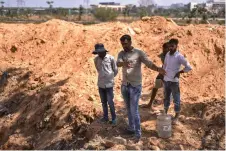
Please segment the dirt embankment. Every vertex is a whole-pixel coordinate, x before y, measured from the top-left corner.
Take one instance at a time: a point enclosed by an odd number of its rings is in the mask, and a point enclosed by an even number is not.
[[[181,77],[182,106],[182,124],[174,128],[174,136],[168,140],[158,139],[154,128],[156,115],[149,115],[148,110],[141,110],[142,123],[144,139],[144,149],[150,149],[157,146],[161,149],[181,149],[181,145],[186,149],[198,149],[202,148],[213,149],[220,149],[224,148],[223,144],[225,131],[223,131],[225,118],[224,98],[224,68],[225,46],[224,41],[225,27],[216,25],[178,26],[170,20],[160,17],[151,17],[129,24],[119,23],[108,23],[86,26],[58,20],[53,20],[40,24],[0,24],[0,70],[8,72],[8,80],[1,86],[0,103],[0,149],[77,149],[92,146],[92,138],[98,137],[97,147],[113,148],[119,146],[128,150],[129,142],[123,145],[114,140],[112,146],[106,145],[106,137],[123,137],[129,140],[126,136],[121,135],[120,129],[124,126],[126,116],[120,93],[120,84],[122,77],[121,73],[116,77],[115,98],[120,124],[115,127],[107,125],[100,125],[95,119],[101,110],[101,106],[96,85],[97,75],[93,63],[92,51],[95,43],[100,42],[104,43],[110,54],[117,58],[117,54],[121,49],[119,38],[124,34],[130,34],[133,38],[133,45],[145,51],[156,64],[161,65],[158,55],[161,51],[162,44],[172,38],[178,38],[180,42],[179,50],[186,56],[193,68],[193,71]],[[143,92],[141,104],[149,99],[149,94],[153,86],[153,81],[157,73],[156,73],[143,66]],[[151,138],[157,139],[159,143],[149,144]],[[161,105],[162,93],[158,93],[157,99]],[[96,132],[92,132],[93,125]],[[90,133],[97,135],[91,137]],[[179,141],[183,137],[184,141]]]

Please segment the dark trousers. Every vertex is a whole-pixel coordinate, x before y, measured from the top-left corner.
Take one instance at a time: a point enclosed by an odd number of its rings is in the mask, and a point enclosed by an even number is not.
[[[110,109],[110,110],[112,118],[112,120],[115,120],[116,118],[115,108],[113,98],[114,98],[113,87],[111,88],[100,88],[99,86],[99,92],[102,104],[103,112],[103,117],[105,120],[109,120],[108,115],[108,104]]]
[[[176,113],[179,113],[180,111],[180,93],[179,82],[176,82],[164,81],[164,107],[166,109],[168,109],[170,105],[170,102],[171,98],[170,100],[171,93],[172,93],[174,101],[174,109]]]

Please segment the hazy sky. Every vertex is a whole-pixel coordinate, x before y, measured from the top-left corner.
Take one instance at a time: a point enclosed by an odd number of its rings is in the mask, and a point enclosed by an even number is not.
[[[82,5],[84,4],[84,0],[51,0],[54,1],[54,7],[76,7],[80,5],[81,3]],[[155,2],[159,5],[169,5],[173,3],[187,3],[192,1],[195,2],[203,2],[207,0],[155,0]],[[138,0],[89,0],[90,2],[90,4],[98,4],[100,2],[118,2],[122,4],[138,4]],[[42,6],[43,7],[47,7],[48,5],[46,3],[47,0],[23,0],[25,1],[25,5],[28,6],[34,7],[38,7]],[[2,0],[5,1],[5,6],[17,6],[17,0]]]

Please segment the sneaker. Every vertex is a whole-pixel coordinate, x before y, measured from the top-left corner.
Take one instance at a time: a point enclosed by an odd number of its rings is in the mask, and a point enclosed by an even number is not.
[[[100,122],[105,123],[106,123],[110,120],[103,118],[102,119],[101,117]]]
[[[172,123],[172,125],[178,125],[179,123],[179,122],[178,118],[173,118]]]
[[[141,139],[141,136],[135,136],[131,139],[135,142],[133,143],[139,143]]]
[[[117,123],[116,119],[109,122],[109,123],[113,125],[116,125]]]
[[[141,137],[135,137],[135,138],[134,142],[137,143],[139,143],[141,139]]]
[[[140,106],[142,107],[140,108],[150,108],[152,106],[149,104],[145,104]]]
[[[127,128],[124,132],[125,135],[134,135],[135,133],[136,132],[128,129]]]
[[[155,112],[154,113],[159,111],[157,107],[155,107],[151,106],[150,109],[151,112]]]

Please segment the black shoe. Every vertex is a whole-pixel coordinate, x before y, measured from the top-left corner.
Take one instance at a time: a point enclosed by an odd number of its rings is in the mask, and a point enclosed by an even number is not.
[[[133,131],[126,129],[124,132],[125,135],[134,135],[135,133],[135,131]]]
[[[179,123],[179,119],[177,118],[173,118],[172,123],[172,125],[178,125]]]
[[[100,119],[101,124],[102,123],[106,123],[110,121],[109,120],[104,118]]]
[[[134,136],[132,139],[134,143],[139,143],[141,139],[141,136]]]
[[[111,121],[110,120],[109,124],[116,125],[117,123],[116,119]]]
[[[141,139],[141,137],[135,137],[135,138],[134,142],[137,143],[139,143]]]
[[[150,108],[152,106],[149,104],[145,104],[140,106],[142,108]]]

